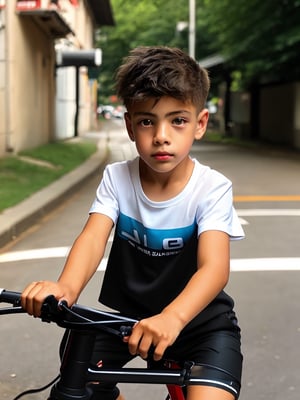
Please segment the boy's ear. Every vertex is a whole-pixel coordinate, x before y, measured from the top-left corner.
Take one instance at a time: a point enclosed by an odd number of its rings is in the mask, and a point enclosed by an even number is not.
[[[126,127],[129,138],[133,141],[135,141],[134,134],[133,134],[131,121],[130,114],[127,112],[124,114]]]
[[[200,140],[204,135],[206,131],[209,117],[209,114],[208,109],[204,109],[202,110],[201,110],[197,117],[197,126],[195,134],[195,138],[196,140]]]

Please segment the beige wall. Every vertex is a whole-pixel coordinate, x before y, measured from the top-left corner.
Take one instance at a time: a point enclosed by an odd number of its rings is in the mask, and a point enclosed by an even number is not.
[[[54,118],[53,112],[54,108],[54,56],[53,43],[33,22],[30,18],[19,16],[15,11],[15,2],[7,2],[7,7],[1,11],[6,13],[5,36],[5,61],[3,66],[3,72],[5,77],[4,88],[2,88],[2,101],[0,101],[1,113],[0,135],[1,139],[0,152],[4,153],[8,146],[14,152],[48,142],[51,138]]]
[[[5,60],[6,56],[5,37],[4,31],[5,23],[5,16],[4,11],[0,9],[0,155],[4,153],[6,145],[5,128],[6,122],[6,114],[5,109],[6,111],[5,103],[6,105],[5,97],[6,99],[5,84],[6,79],[5,74]]]
[[[16,120],[16,151],[26,148],[33,147],[51,140],[53,129],[54,116],[53,112],[54,108],[54,90],[55,86],[54,67],[54,62],[55,58],[52,40],[44,35],[30,19],[21,19],[21,23],[16,26],[18,34],[18,41],[15,45],[14,50],[15,53],[14,58],[13,72],[12,76],[18,77],[14,85],[15,97],[18,113]]]
[[[6,154],[8,150],[15,152],[47,143],[55,138],[56,117],[55,112],[56,81],[55,70],[55,40],[44,33],[37,26],[30,17],[21,16],[15,12],[16,1],[6,1],[6,8],[0,11],[0,132],[0,156]],[[61,15],[77,35],[68,35],[67,41],[73,48],[82,49],[89,49],[93,47],[93,34],[94,28],[84,0],[79,2],[79,7],[73,7],[68,0],[61,0]],[[80,75],[80,97],[79,134],[93,129],[95,102],[95,88],[88,80],[86,68],[81,68]],[[1,23],[4,19],[5,29],[1,28]]]

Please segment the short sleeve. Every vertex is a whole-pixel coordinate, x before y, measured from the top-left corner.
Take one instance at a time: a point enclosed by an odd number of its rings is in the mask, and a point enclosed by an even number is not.
[[[96,191],[96,196],[93,202],[89,212],[90,214],[95,213],[100,213],[105,215],[112,219],[113,222],[116,223],[119,213],[119,208],[117,190],[116,185],[114,181],[114,171],[110,165],[105,168],[102,179]]]
[[[203,231],[213,230],[217,230],[225,232],[229,235],[232,240],[243,239],[245,235],[233,205],[232,185],[231,181],[215,171],[213,171],[210,177],[209,185],[206,189],[206,195],[201,207],[200,206],[197,213],[198,237]]]

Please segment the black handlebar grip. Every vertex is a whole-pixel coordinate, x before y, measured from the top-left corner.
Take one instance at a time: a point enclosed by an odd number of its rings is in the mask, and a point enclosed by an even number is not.
[[[4,289],[0,289],[0,302],[3,302],[11,304],[16,307],[21,305],[21,293],[18,292],[8,291]]]

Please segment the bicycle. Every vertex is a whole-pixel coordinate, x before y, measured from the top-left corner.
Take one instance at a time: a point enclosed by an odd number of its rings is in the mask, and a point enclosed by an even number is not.
[[[97,331],[101,330],[120,337],[120,340],[131,333],[132,326],[138,321],[123,316],[118,313],[102,311],[97,309],[76,304],[69,308],[65,301],[59,302],[52,296],[48,296],[44,301],[40,318],[42,322],[54,322],[60,327],[66,329],[66,346],[62,354],[59,376],[43,388],[26,391],[18,395],[14,400],[35,392],[44,390],[52,386],[48,400],[90,400],[92,393],[88,383],[101,382],[163,384],[167,386],[168,394],[165,400],[185,400],[184,387],[188,384],[193,382],[193,363],[187,362],[181,369],[176,363],[164,359],[164,369],[134,368],[107,369],[103,368],[96,369],[90,366],[90,360]],[[0,289],[0,303],[7,303],[13,306],[0,308],[0,315],[9,314],[25,313],[26,311],[22,308],[20,299],[21,293]]]

